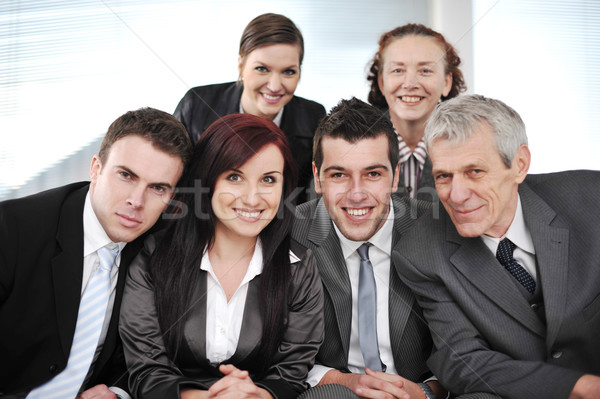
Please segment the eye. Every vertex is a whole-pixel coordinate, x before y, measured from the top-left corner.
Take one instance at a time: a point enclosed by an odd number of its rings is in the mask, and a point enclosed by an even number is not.
[[[450,178],[450,174],[442,173],[435,176],[434,180],[435,178],[436,183],[439,182],[444,182],[444,181],[449,179]]]
[[[337,173],[332,173],[330,176],[330,178],[336,179],[340,179],[344,177],[344,174],[340,172],[335,172]]]
[[[402,68],[396,68],[392,70],[392,73],[397,74],[403,73],[404,71],[404,69]]]
[[[381,176],[381,173],[378,171],[369,171],[367,174],[368,177],[372,179],[375,178],[377,178]]]
[[[262,66],[257,66],[255,69],[256,71],[264,73],[268,72],[268,69],[266,67]]]
[[[434,72],[433,69],[429,68],[424,68],[420,71],[424,74],[432,74]]]
[[[270,175],[268,176],[263,177],[262,182],[265,183],[272,184],[277,182],[276,178],[273,176]]]
[[[483,176],[484,172],[483,170],[479,169],[473,169],[468,172],[471,177],[475,178]]]
[[[120,176],[124,179],[128,180],[132,178],[131,174],[129,172],[121,170],[121,171],[118,172]]]
[[[293,76],[297,74],[297,71],[293,69],[288,69],[284,71],[283,70],[283,74],[287,76]]]
[[[243,179],[242,178],[239,174],[235,173],[232,173],[226,177],[227,180],[233,182],[239,182]]]
[[[151,187],[151,190],[156,194],[161,196],[169,192],[169,188],[165,186],[161,185],[155,185]]]

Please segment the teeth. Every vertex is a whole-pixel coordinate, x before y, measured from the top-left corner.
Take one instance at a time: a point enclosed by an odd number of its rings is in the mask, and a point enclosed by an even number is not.
[[[401,97],[402,101],[410,103],[414,103],[418,102],[423,98],[421,97],[403,96]]]
[[[271,95],[264,93],[263,94],[263,95],[266,99],[271,100],[276,100],[280,98],[282,96],[276,95]]]
[[[259,214],[260,216],[260,211],[250,212],[240,210],[236,210],[236,212],[237,214],[247,218],[258,218]]]
[[[347,208],[347,211],[350,215],[355,216],[360,216],[365,215],[368,211],[370,209],[366,208],[358,209],[351,208]]]

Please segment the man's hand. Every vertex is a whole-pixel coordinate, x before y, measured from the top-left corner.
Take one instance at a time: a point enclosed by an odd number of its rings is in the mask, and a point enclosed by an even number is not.
[[[600,377],[592,375],[584,375],[578,380],[573,389],[568,399],[595,399],[600,398]]]
[[[106,385],[101,384],[93,387],[83,392],[77,396],[77,399],[116,399],[116,395],[111,391],[110,391]]]
[[[405,389],[405,380],[398,376],[379,372],[375,372],[366,368],[366,374],[343,373],[337,370],[331,370],[326,373],[319,383],[319,385],[332,383],[344,385],[350,389],[357,395],[362,398],[375,399],[402,399],[425,398],[418,396],[411,396]],[[417,385],[416,387],[423,393]]]

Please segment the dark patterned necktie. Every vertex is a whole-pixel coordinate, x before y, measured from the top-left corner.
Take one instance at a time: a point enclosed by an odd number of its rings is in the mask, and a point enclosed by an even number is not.
[[[516,245],[507,238],[504,238],[499,244],[497,249],[496,256],[499,261],[521,285],[526,288],[529,293],[533,294],[535,291],[536,283],[532,276],[514,259],[513,252],[516,247]]]

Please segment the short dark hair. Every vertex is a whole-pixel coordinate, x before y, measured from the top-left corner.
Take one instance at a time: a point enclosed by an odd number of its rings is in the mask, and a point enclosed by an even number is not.
[[[313,161],[319,171],[323,162],[322,143],[323,137],[341,138],[351,143],[355,143],[362,139],[371,138],[375,138],[381,135],[385,135],[388,140],[388,148],[389,160],[394,172],[399,159],[398,137],[390,120],[378,109],[354,97],[349,100],[341,100],[329,113],[319,124],[315,133],[313,145]]]
[[[137,135],[149,141],[157,149],[166,153],[180,158],[185,165],[191,157],[192,145],[189,136],[184,125],[172,115],[166,112],[149,107],[145,107],[134,111],[130,111],[117,118],[109,127],[101,144],[98,156],[103,164],[106,162],[112,145],[121,138],[131,135]]]
[[[297,45],[299,49],[299,63],[302,64],[304,52],[304,43],[302,34],[293,21],[283,15],[272,13],[265,13],[254,18],[245,28],[240,40],[239,55],[244,59],[255,49],[261,47],[274,44],[286,44]]]

